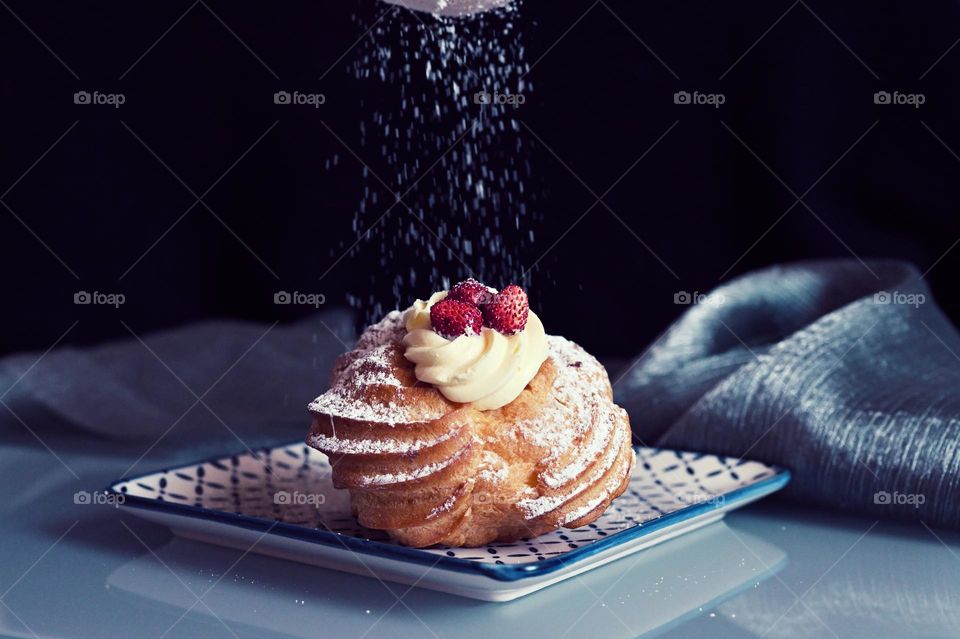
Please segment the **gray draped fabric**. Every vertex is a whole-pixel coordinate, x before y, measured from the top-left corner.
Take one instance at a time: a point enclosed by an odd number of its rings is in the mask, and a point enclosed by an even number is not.
[[[899,261],[848,261],[803,262],[754,272],[724,284],[688,311],[630,366],[615,387],[616,400],[629,411],[636,436],[648,444],[764,460],[791,469],[794,478],[784,495],[807,502],[873,515],[922,520],[931,524],[960,527],[960,336],[935,303],[917,269]]]
[[[290,441],[304,436],[310,422],[305,405],[327,387],[333,361],[355,337],[349,312],[339,310],[323,312],[305,320],[279,326],[231,320],[210,321],[84,348],[60,347],[47,352],[11,355],[0,360],[0,467],[15,463],[21,446],[46,447],[51,454],[48,467],[33,469],[38,473],[59,473],[64,470],[57,458],[79,453],[109,457],[118,475],[144,473],[165,465]],[[65,466],[80,479],[87,479],[68,459]],[[83,485],[88,490],[100,489],[101,484]]]

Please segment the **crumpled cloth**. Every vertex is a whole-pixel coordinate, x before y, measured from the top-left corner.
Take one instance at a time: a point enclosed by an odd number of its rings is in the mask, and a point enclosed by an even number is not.
[[[0,465],[14,463],[20,447],[42,447],[51,453],[49,469],[55,473],[65,470],[85,478],[73,456],[80,454],[97,454],[116,460],[117,476],[149,472],[160,466],[288,442],[304,436],[310,426],[307,403],[327,388],[333,361],[356,339],[352,314],[345,309],[325,311],[294,323],[272,324],[234,320],[211,320],[142,335],[130,326],[130,337],[87,347],[59,347],[46,352],[14,354],[0,359],[0,432],[5,446],[0,446]]]
[[[648,444],[766,461],[790,469],[793,477],[783,496],[814,504],[881,517],[919,519],[931,525],[960,526],[960,335],[938,307],[916,268],[904,262],[843,260],[805,262],[769,268],[744,275],[714,290],[694,305],[633,363],[615,386],[615,400],[629,411],[636,438]]]

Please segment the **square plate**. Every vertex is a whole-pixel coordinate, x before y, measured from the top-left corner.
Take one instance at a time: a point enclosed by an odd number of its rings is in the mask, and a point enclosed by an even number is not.
[[[256,451],[224,456],[115,482],[107,490],[120,504],[140,516],[170,527],[175,534],[220,545],[488,601],[508,601],[721,519],[725,513],[782,488],[789,480],[789,472],[760,462],[654,448],[637,448],[637,463],[628,489],[598,520],[583,528],[558,530],[533,539],[478,548],[408,548],[389,541],[382,533],[360,527],[350,512],[349,493],[332,487],[331,468],[325,455],[299,442]]]

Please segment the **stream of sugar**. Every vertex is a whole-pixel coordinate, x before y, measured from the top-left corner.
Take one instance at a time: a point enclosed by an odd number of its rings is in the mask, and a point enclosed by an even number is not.
[[[360,110],[360,139],[363,155],[371,160],[370,171],[364,169],[362,193],[353,219],[353,231],[362,239],[354,248],[368,280],[356,283],[358,291],[347,298],[351,305],[366,313],[365,321],[378,320],[386,312],[471,275],[498,288],[512,282],[529,285],[524,269],[534,261],[535,230],[541,218],[536,191],[531,188],[530,137],[517,119],[533,88],[525,77],[528,67],[517,18],[519,3],[466,18],[445,18],[394,7],[377,20],[387,5],[375,2],[376,15],[358,19],[367,33],[355,50],[350,67],[363,99]]]

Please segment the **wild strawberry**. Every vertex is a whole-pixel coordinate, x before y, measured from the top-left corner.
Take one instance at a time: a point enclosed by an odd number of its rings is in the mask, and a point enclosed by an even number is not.
[[[509,285],[496,294],[491,302],[483,306],[482,310],[483,314],[484,325],[494,329],[503,334],[510,335],[520,332],[525,328],[529,313],[529,304],[527,295],[523,289],[517,285]]]
[[[473,278],[469,278],[454,285],[450,290],[447,299],[451,299],[461,301],[479,307],[492,301],[494,294],[489,288]]]
[[[476,335],[480,334],[483,323],[482,315],[478,308],[462,301],[446,298],[431,306],[430,315],[432,327],[435,332],[448,339],[453,339],[462,335]]]

